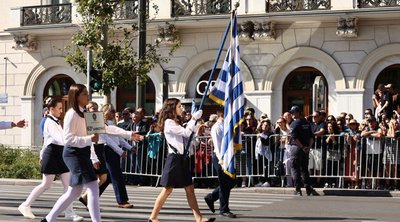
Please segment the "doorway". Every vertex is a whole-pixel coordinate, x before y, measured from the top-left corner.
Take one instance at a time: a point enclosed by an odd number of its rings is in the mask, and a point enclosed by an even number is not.
[[[283,87],[283,105],[282,109],[284,113],[287,111],[294,105],[299,106],[302,111],[304,116],[311,115],[314,110],[323,110],[328,113],[327,100],[328,96],[327,85],[326,79],[320,71],[314,68],[310,67],[300,67],[291,72],[285,80]]]
[[[51,78],[47,83],[44,89],[43,95],[43,99],[44,99],[49,96],[62,101],[62,108],[63,112],[60,117],[61,120],[63,120],[64,115],[68,109],[68,92],[71,85],[75,83],[73,79],[68,76],[63,74],[59,74]]]

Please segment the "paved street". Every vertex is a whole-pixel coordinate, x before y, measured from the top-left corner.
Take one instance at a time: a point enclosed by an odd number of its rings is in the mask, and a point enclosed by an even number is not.
[[[387,197],[340,197],[334,196],[304,197],[296,197],[291,195],[273,194],[244,189],[235,189],[231,196],[231,210],[239,215],[235,220],[222,218],[216,215],[217,221],[296,221],[354,221],[360,222],[365,221],[386,222],[399,221],[400,198]],[[33,186],[11,185],[0,185],[0,221],[39,221],[49,210],[61,193],[61,186],[57,183],[33,204],[33,213],[39,218],[35,220],[24,219],[17,210],[18,205],[27,197]],[[135,205],[135,209],[121,209],[116,207],[112,187],[109,187],[102,197],[101,202],[102,217],[103,221],[146,221],[151,211],[155,199],[161,188],[138,187],[128,186],[128,191],[131,201]],[[193,221],[193,217],[187,205],[183,189],[177,189],[171,195],[160,216],[161,221]],[[209,191],[205,189],[197,189],[196,192],[202,213],[207,217],[213,216],[206,206],[202,198]],[[85,217],[86,221],[90,221],[88,212],[79,202],[75,202],[74,207],[77,213]]]

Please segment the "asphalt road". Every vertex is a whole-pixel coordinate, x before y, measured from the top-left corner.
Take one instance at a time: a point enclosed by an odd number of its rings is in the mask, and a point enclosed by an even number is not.
[[[400,197],[360,197],[338,196],[305,196],[299,197],[286,194],[278,194],[238,188],[232,191],[230,205],[231,211],[239,215],[237,219],[227,219],[211,213],[204,202],[203,196],[211,190],[204,189],[196,189],[196,194],[202,213],[207,217],[216,217],[217,221],[233,221],[237,222],[248,221],[271,221],[275,222],[282,221],[288,222],[297,221],[319,221],[326,222],[331,221],[348,222],[352,221],[357,222],[369,221],[380,222],[389,222],[400,221]],[[29,185],[0,185],[0,221],[39,221],[50,209],[62,192],[61,186],[57,182],[53,187],[44,193],[32,206],[33,212],[37,218],[33,220],[23,218],[17,210],[18,205],[27,197],[33,187]],[[128,186],[128,192],[131,202],[136,206],[132,209],[119,209],[116,204],[111,185],[101,198],[101,208],[102,220],[107,222],[132,221],[146,221],[152,209],[155,199],[162,188],[140,187]],[[159,217],[161,221],[194,221],[191,211],[187,204],[185,194],[182,189],[176,189],[170,196]],[[75,202],[74,206],[76,213],[84,217],[86,221],[90,221],[89,214],[79,202]],[[61,216],[58,221],[66,221]]]

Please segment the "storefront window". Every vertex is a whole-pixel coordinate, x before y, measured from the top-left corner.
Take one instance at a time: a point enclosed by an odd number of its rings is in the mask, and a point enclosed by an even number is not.
[[[117,103],[116,105],[117,111],[122,111],[124,108],[129,107],[135,109],[136,109],[136,85],[132,83],[132,86],[123,88],[119,87],[117,90]],[[146,111],[146,115],[152,115],[155,111],[155,87],[152,81],[150,79],[146,82],[145,91],[145,103],[144,107]]]

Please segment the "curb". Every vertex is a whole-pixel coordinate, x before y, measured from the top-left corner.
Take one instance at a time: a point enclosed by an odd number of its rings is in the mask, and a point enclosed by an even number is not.
[[[347,196],[370,197],[400,197],[400,191],[377,190],[357,189],[358,190],[352,189],[328,188],[315,188],[319,195],[324,196]],[[232,192],[239,192],[258,193],[262,193],[288,195],[293,195],[294,188],[269,187],[251,187],[249,188],[236,188],[232,189]],[[0,178],[0,185],[28,186],[35,186],[39,185],[42,181],[41,180],[21,179],[16,179]],[[59,180],[54,182],[62,184]]]
[[[350,189],[330,188],[314,188],[320,196],[347,196],[370,197],[400,197],[400,191],[377,190],[357,189]],[[267,187],[261,188],[257,187],[255,188],[236,188],[232,189],[232,192],[244,192],[265,193],[274,194],[293,195],[294,188]],[[305,190],[303,188],[303,194],[305,194]]]

